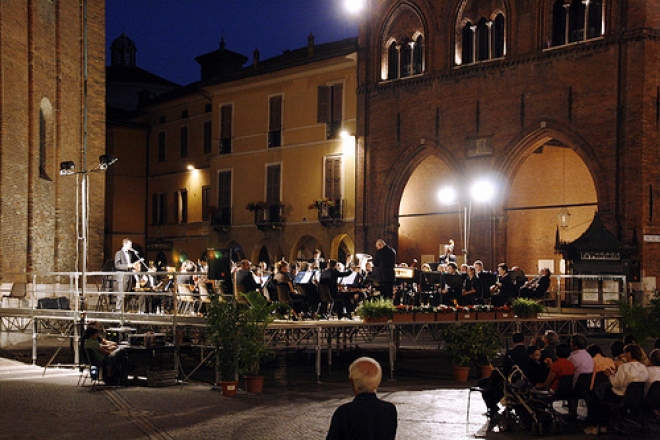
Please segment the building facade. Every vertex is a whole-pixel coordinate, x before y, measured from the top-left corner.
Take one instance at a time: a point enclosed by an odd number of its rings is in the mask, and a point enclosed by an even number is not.
[[[103,173],[89,173],[89,215],[87,225],[82,224],[78,196],[83,175],[59,176],[61,161],[74,161],[77,171],[96,168],[99,163],[99,156],[105,153],[105,91],[104,76],[105,2],[30,0],[17,0],[0,4],[0,162],[0,273],[34,271],[72,271],[81,268],[81,228],[87,227],[89,247],[88,259],[90,266],[100,268],[103,257],[103,219],[105,186]]]
[[[202,80],[158,97],[142,108],[144,114],[133,119],[146,127],[147,173],[146,247],[148,259],[166,266],[175,266],[186,259],[197,260],[210,248],[231,248],[233,259],[247,258],[272,264],[284,256],[289,260],[309,260],[317,248],[328,258],[354,253],[355,182],[356,66],[356,38],[325,44],[315,44],[311,34],[306,46],[263,61],[255,51],[253,62],[245,66],[247,57],[228,50],[223,40],[218,50],[197,57],[202,73]],[[141,151],[139,133],[135,133],[135,154]],[[143,209],[137,202],[125,209]]]
[[[356,246],[367,249],[380,236],[399,249],[399,261],[436,257],[441,244],[454,238],[458,255],[465,248],[469,262],[481,258],[490,269],[500,262],[518,265],[530,274],[545,264],[559,271],[561,257],[555,253],[556,241],[572,242],[586,230],[597,211],[616,239],[637,250],[629,267],[641,263],[641,276],[658,277],[660,218],[658,214],[658,135],[660,128],[659,56],[660,2],[655,0],[525,1],[499,0],[372,0],[364,14],[359,33]],[[441,204],[436,194],[452,185],[457,196],[451,204]],[[486,181],[494,185],[471,193],[473,183]]]

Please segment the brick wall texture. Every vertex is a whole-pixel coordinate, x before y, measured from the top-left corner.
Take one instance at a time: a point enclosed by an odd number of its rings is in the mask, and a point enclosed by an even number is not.
[[[31,270],[40,271],[73,271],[80,262],[76,256],[82,233],[79,226],[80,201],[77,197],[84,176],[59,177],[59,162],[70,160],[75,162],[77,171],[97,167],[99,156],[105,152],[105,88],[104,84],[105,46],[105,3],[101,0],[1,0],[0,5],[0,156],[0,271],[4,273]],[[89,173],[89,212],[88,233],[90,270],[101,267],[103,244],[104,177],[102,173]],[[83,39],[85,22],[87,26],[87,40]],[[84,57],[85,50],[87,54],[86,68]],[[85,70],[88,76],[85,88]]]

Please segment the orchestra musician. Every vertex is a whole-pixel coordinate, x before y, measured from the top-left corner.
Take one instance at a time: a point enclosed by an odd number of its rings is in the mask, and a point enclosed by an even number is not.
[[[476,269],[472,266],[467,266],[467,276],[463,283],[462,296],[459,302],[462,306],[469,305],[474,305],[476,301],[477,295],[481,290],[480,280],[476,275]]]
[[[500,307],[510,303],[511,299],[517,296],[517,289],[508,272],[508,266],[504,263],[500,263],[498,266],[498,281],[490,288],[491,292],[491,303],[493,306]]]
[[[349,276],[353,273],[351,270],[344,272],[337,271],[337,260],[331,259],[328,263],[328,268],[321,270],[319,283],[328,286],[332,298],[336,298],[339,297],[339,288],[338,284],[339,278]],[[353,310],[351,299],[352,297],[352,292],[342,292],[343,301],[349,319]],[[340,319],[344,316],[344,312],[342,308],[338,308],[338,318]]]
[[[373,260],[373,265],[376,271],[379,289],[381,296],[387,299],[391,299],[393,296],[393,287],[395,280],[394,268],[396,264],[396,251],[392,248],[382,239],[378,239],[375,246],[377,250]]]
[[[132,241],[125,237],[122,241],[122,248],[115,253],[114,263],[115,271],[122,272],[128,272],[139,271],[141,262],[135,260],[136,254],[132,246]],[[133,276],[121,274],[118,277],[116,285],[119,293],[116,299],[116,310],[121,311],[123,307],[123,303],[124,293],[131,291],[133,283]]]
[[[444,286],[442,290],[443,297],[441,302],[445,305],[452,305],[456,302],[462,301],[462,294],[463,282],[458,270],[456,263],[448,262],[446,272],[443,276]]]
[[[542,268],[540,271],[538,276],[527,282],[521,287],[520,292],[520,297],[543,299],[545,294],[550,286],[550,281],[551,271],[547,268]]]
[[[240,265],[240,269],[235,273],[237,290],[242,293],[253,291],[260,291],[261,285],[255,281],[255,279],[251,270],[251,262],[247,259],[243,259]]]

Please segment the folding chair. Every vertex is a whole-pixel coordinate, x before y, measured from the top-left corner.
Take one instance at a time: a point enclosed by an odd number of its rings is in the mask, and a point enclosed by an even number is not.
[[[293,319],[291,311],[293,310],[293,305],[296,303],[302,303],[302,300],[295,299],[295,300],[291,298],[288,286],[285,284],[277,284],[276,287],[278,299],[279,302],[285,304],[289,307],[289,320]]]
[[[80,353],[81,354],[82,370],[77,384],[84,387],[87,379],[90,379],[92,386],[91,391],[93,391],[98,384],[103,380],[104,376],[103,371],[105,367],[98,365],[93,354],[88,349],[84,348]]]
[[[642,410],[644,403],[644,390],[646,382],[631,382],[627,387],[622,400],[617,404],[612,404],[605,402],[604,404],[608,406],[615,412],[618,423],[614,428],[617,431],[626,433],[627,431],[624,427],[624,423],[628,423],[639,430],[643,430],[644,424]]]
[[[177,296],[178,304],[177,313],[180,315],[184,315],[194,313],[197,300],[193,294],[189,286],[182,284],[177,284]]]

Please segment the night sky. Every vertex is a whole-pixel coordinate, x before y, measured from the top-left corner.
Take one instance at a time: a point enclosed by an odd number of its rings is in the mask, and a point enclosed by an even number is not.
[[[254,49],[259,48],[261,60],[277,55],[288,49],[294,49],[306,46],[308,36],[311,30],[317,44],[357,36],[357,19],[345,11],[343,0],[106,0],[107,18],[106,36],[109,62],[109,45],[123,32],[135,42],[137,48],[136,61],[137,66],[182,85],[200,80],[199,64],[194,61],[194,57],[216,50],[223,35],[227,49],[244,54],[252,62]]]

